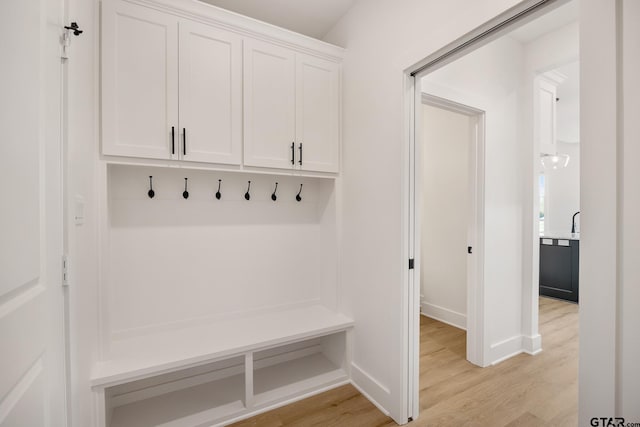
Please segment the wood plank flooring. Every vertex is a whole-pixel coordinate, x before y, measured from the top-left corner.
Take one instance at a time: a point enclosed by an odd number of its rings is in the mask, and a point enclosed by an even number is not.
[[[547,426],[568,427],[577,425],[578,316],[578,305],[546,298],[540,298],[540,330],[543,337],[543,352],[536,356],[521,354],[489,368],[478,368],[465,360],[466,332],[426,317],[421,317],[420,382],[420,418],[407,426],[417,427],[436,426],[520,427]],[[347,385],[235,424],[235,427],[324,426],[372,427],[395,426],[395,422],[384,415],[352,386]]]

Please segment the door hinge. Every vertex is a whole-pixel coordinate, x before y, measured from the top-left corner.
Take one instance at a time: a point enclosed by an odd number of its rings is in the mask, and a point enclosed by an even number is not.
[[[409,260],[409,269],[412,270],[414,269],[414,260],[415,259],[411,258]]]
[[[81,30],[76,22],[73,22],[69,25],[64,27],[61,39],[62,46],[62,50],[61,59],[65,60],[69,59],[69,49],[71,41],[71,34],[78,36],[82,34],[84,30]]]
[[[68,281],[69,275],[69,262],[68,257],[67,255],[63,255],[62,260],[62,286],[65,287],[69,286],[69,279]]]

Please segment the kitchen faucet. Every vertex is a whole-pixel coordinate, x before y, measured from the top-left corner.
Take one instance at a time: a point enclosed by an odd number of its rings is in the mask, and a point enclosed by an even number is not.
[[[576,230],[576,226],[575,219],[576,215],[577,215],[581,212],[579,211],[575,213],[574,212],[572,219],[572,224],[571,233],[574,234],[575,234]]]

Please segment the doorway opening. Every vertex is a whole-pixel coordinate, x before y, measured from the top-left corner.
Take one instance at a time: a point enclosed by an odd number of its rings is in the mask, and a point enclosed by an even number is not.
[[[466,361],[481,367],[496,365],[521,353],[536,355],[542,351],[542,337],[538,328],[550,318],[538,310],[562,310],[577,324],[577,307],[560,307],[539,300],[541,231],[548,231],[550,222],[550,173],[543,170],[540,155],[548,153],[552,144],[555,156],[560,148],[573,152],[575,147],[566,148],[556,134],[558,97],[553,96],[553,104],[540,108],[539,81],[578,61],[578,25],[577,2],[559,0],[525,4],[515,8],[432,55],[406,72],[409,138],[408,181],[409,255],[416,260],[414,272],[409,275],[409,383],[408,415],[415,419],[420,409],[421,370],[420,365],[420,325],[422,316],[465,330]],[[441,152],[429,144],[429,137],[450,148],[445,142],[467,125],[461,116],[445,137],[438,137],[438,129],[453,120],[451,114],[465,115],[479,123],[476,138],[468,146],[476,149],[477,153]],[[551,337],[547,343],[575,350],[575,374],[577,378],[577,328],[566,335],[568,344]],[[468,173],[467,187],[459,185],[463,171]],[[577,400],[577,390],[569,389],[569,401]],[[580,157],[573,155],[574,166]],[[450,183],[443,175],[455,178]],[[466,230],[466,240],[462,236],[461,229]],[[431,108],[429,118],[424,108]],[[448,162],[455,156],[459,162]],[[567,369],[573,370],[573,360]],[[465,198],[467,208],[463,216]]]
[[[416,179],[416,192],[421,204],[419,208],[421,230],[416,232],[416,241],[420,246],[420,306],[422,314],[466,331],[465,358],[475,365],[484,366],[482,317],[478,311],[478,298],[483,296],[483,253],[473,249],[484,246],[483,224],[484,204],[484,111],[421,91],[420,98],[422,110],[419,118],[423,132],[416,153],[417,173],[422,175]]]

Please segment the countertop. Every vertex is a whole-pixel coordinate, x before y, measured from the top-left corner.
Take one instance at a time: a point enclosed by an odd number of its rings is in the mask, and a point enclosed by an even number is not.
[[[580,240],[580,233],[573,233],[567,232],[569,233],[544,233],[540,234],[540,238],[553,239],[574,240]]]

